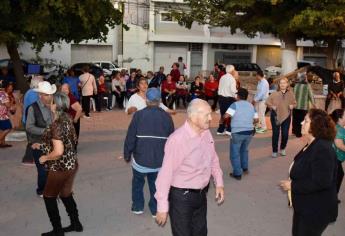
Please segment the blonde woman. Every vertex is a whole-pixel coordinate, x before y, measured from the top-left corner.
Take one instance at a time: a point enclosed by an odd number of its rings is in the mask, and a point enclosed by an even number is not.
[[[278,81],[278,90],[270,95],[267,100],[266,104],[271,110],[271,114],[270,119],[271,117],[272,131],[272,147],[273,151],[272,156],[274,158],[278,157],[278,144],[280,133],[282,135],[280,147],[280,153],[282,156],[286,156],[286,151],[285,149],[287,145],[290,125],[291,121],[291,114],[296,104],[295,94],[289,88],[289,84],[288,79],[284,77]]]

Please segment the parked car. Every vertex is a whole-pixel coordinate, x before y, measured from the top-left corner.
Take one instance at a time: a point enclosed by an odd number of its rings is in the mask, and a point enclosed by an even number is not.
[[[115,64],[110,61],[93,61],[92,63],[96,64],[97,65],[102,68],[105,76],[109,76],[111,75],[113,71],[122,71],[123,69],[127,70],[127,68],[121,68],[119,67]]]
[[[71,66],[71,70],[73,70],[75,74],[75,76],[79,76],[84,73],[83,72],[82,70],[85,65],[89,66],[90,70],[91,75],[92,73],[97,79],[101,74],[102,76],[103,72],[102,68],[97,65],[93,63],[90,63],[84,62],[82,63],[77,63]]]
[[[235,63],[233,64],[236,70],[239,71],[248,71],[252,72],[253,71],[258,71],[262,69],[255,63]]]
[[[265,68],[264,72],[267,78],[269,78],[273,76],[277,76],[281,74],[282,70],[281,65],[276,65],[278,66],[270,66],[266,68]]]
[[[270,66],[266,68],[265,68],[264,72],[267,78],[274,76],[279,76],[281,74],[282,70],[281,64],[276,66]],[[308,61],[302,60],[297,62],[297,68],[299,69],[306,66],[316,66],[316,63],[312,61]]]

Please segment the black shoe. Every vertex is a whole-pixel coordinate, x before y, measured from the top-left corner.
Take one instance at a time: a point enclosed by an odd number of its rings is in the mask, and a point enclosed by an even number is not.
[[[243,169],[243,173],[245,174],[249,174],[249,170],[247,169]]]
[[[83,227],[80,221],[79,222],[79,217],[76,203],[73,197],[73,195],[70,196],[65,198],[66,197],[60,197],[63,203],[70,218],[70,220],[71,224],[67,227],[64,227],[63,230],[65,232],[70,232],[74,231],[77,232],[81,232],[83,231]]]
[[[237,180],[241,180],[242,176],[240,175],[236,176],[238,175],[233,175],[233,173],[230,173],[229,176]]]
[[[339,205],[341,202],[341,200],[338,199],[337,202]]]

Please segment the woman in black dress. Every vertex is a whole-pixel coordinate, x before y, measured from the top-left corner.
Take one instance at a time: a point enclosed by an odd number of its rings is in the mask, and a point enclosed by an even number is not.
[[[302,124],[302,134],[307,140],[307,144],[296,156],[290,171],[290,180],[285,180],[280,182],[281,188],[285,191],[291,191],[292,205],[294,210],[292,232],[292,236],[320,236],[331,222],[335,222],[338,213],[337,194],[336,188],[337,178],[337,159],[336,154],[332,146],[336,133],[335,124],[325,111],[317,109],[311,109],[306,116]]]

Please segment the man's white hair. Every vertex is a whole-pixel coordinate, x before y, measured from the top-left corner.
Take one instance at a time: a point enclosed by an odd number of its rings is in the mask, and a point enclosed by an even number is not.
[[[33,89],[38,88],[38,84],[43,81],[44,81],[44,80],[43,76],[36,76],[32,78],[30,84],[30,88]]]
[[[200,112],[200,106],[201,108],[203,104],[204,105],[209,106],[209,104],[204,100],[197,98],[195,99],[193,99],[189,104],[187,108],[187,114],[189,119],[192,115]]]
[[[227,65],[226,68],[226,73],[232,73],[235,69],[236,68],[232,65]]]

